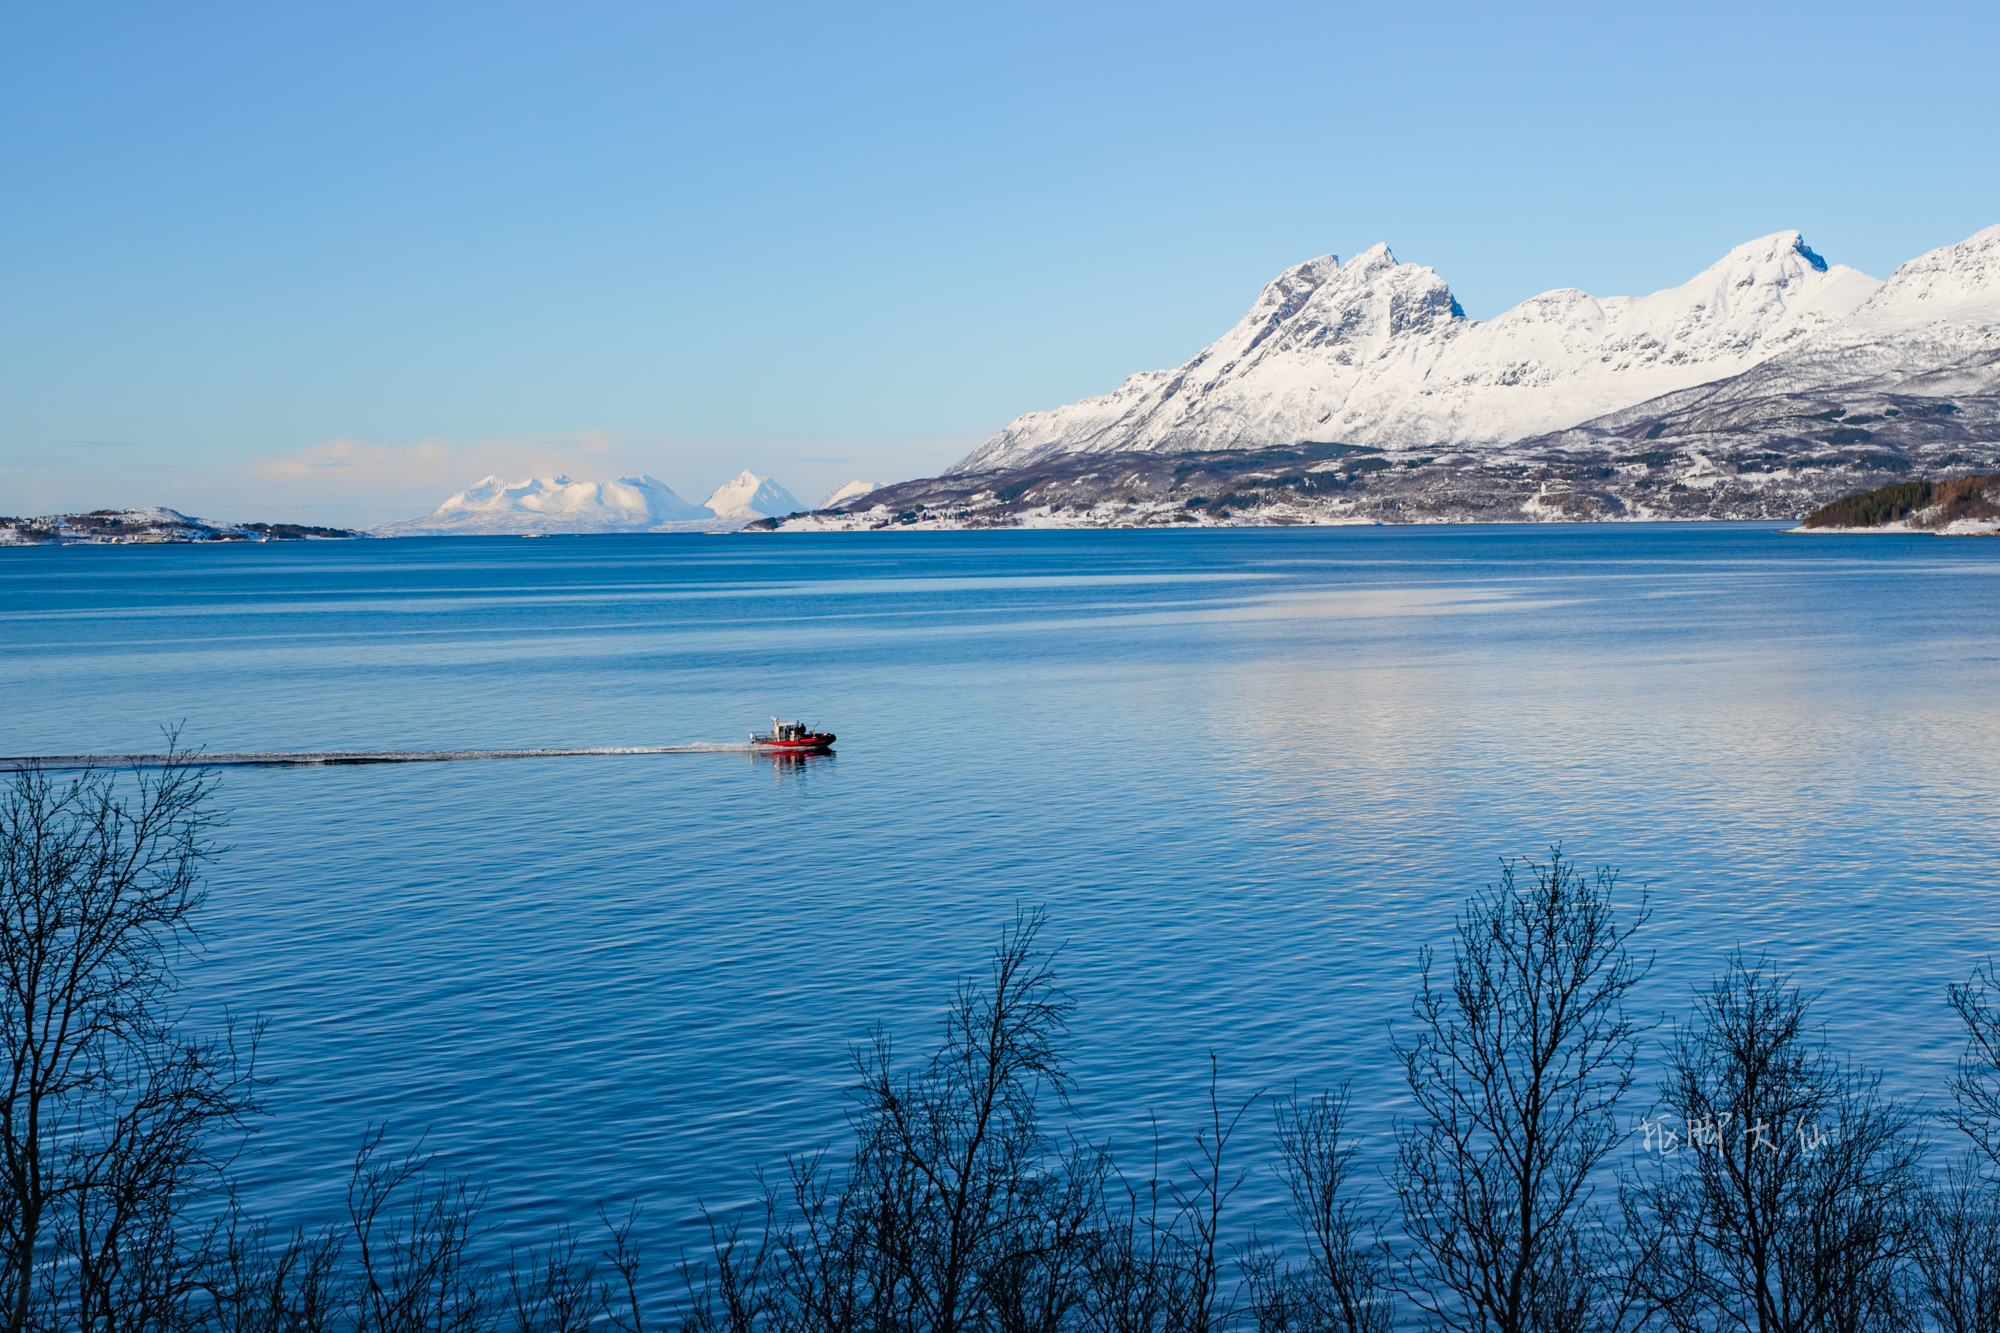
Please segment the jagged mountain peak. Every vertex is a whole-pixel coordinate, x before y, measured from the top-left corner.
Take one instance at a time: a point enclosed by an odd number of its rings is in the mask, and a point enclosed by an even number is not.
[[[1829,263],[1806,243],[1802,232],[1795,228],[1772,233],[1735,246],[1711,267],[1717,269],[1735,268],[1763,263],[1793,261],[1819,272],[1827,272]]]
[[[1351,259],[1343,267],[1351,272],[1367,274],[1400,266],[1387,242],[1378,242]]]

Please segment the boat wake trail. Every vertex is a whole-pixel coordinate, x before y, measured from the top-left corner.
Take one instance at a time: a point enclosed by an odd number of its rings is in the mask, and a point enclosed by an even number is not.
[[[767,753],[770,748],[750,743],[697,743],[665,746],[455,750],[326,751],[71,755],[0,757],[0,770],[161,767],[171,764],[194,766],[315,766],[447,762],[475,760],[714,753]]]

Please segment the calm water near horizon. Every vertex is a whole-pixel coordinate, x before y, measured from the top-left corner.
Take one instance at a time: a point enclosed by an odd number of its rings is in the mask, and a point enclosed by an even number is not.
[[[363,1128],[382,1121],[488,1181],[506,1235],[641,1201],[665,1262],[701,1199],[727,1208],[752,1195],[752,1170],[839,1136],[847,1047],[882,1022],[909,1053],[926,1049],[955,976],[976,967],[1017,904],[1046,904],[1074,999],[1078,1110],[1093,1130],[1143,1150],[1146,1112],[1158,1112],[1175,1158],[1203,1100],[1210,1051],[1230,1092],[1352,1081],[1368,1127],[1382,1132],[1398,1098],[1385,1025],[1405,1015],[1421,945],[1448,946],[1454,909],[1505,857],[1562,843],[1652,892],[1650,1010],[1676,1014],[1733,947],[1766,952],[1816,990],[1834,1039],[1935,1105],[1959,1041],[1941,992],[2000,947],[2000,540],[1783,537],[1770,526],[1709,525],[489,539],[0,551],[0,754],[154,750],[162,723],[209,750],[484,748],[732,741],[778,712],[839,732],[838,754],[792,766],[736,754],[224,771],[231,850],[214,871],[205,956],[186,971],[196,1015],[262,1014],[272,1111],[248,1167],[258,1201],[302,1217],[331,1209]],[[1272,1206],[1261,1178],[1243,1196],[1252,1212]]]

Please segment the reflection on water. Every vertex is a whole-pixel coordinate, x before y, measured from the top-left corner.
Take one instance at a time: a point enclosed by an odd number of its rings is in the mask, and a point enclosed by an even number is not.
[[[819,752],[778,752],[753,754],[749,756],[752,764],[769,768],[774,783],[781,786],[786,783],[803,784],[813,777],[831,768],[836,758],[835,751]]]
[[[0,753],[152,749],[166,720],[215,750],[574,746],[727,741],[774,714],[816,717],[841,736],[837,755],[732,755],[229,772],[233,851],[216,874],[208,957],[188,973],[195,1004],[266,1014],[274,1113],[254,1165],[262,1198],[332,1208],[327,1182],[370,1120],[421,1129],[458,1165],[491,1176],[500,1210],[523,1226],[638,1197],[668,1237],[701,1199],[725,1207],[753,1190],[749,1169],[839,1133],[847,1046],[883,1021],[913,1053],[933,1036],[938,1005],[1020,903],[1047,903],[1080,1011],[1075,1042],[1083,1114],[1129,1141],[1156,1109],[1171,1132],[1197,1110],[1211,1049],[1233,1088],[1349,1080],[1378,1132],[1397,1102],[1386,1029],[1405,1014],[1419,946],[1445,941],[1459,898],[1497,863],[1555,840],[1652,888],[1659,963],[1643,1003],[1671,1014],[1731,947],[1767,952],[1819,989],[1831,1031],[1913,1093],[1931,1090],[1956,1051],[1941,988],[2000,947],[1991,898],[2000,774],[1999,542],[1798,540],[1754,527],[880,535],[858,537],[389,542],[333,546],[25,551],[0,562],[0,680],[17,706],[0,719]]]

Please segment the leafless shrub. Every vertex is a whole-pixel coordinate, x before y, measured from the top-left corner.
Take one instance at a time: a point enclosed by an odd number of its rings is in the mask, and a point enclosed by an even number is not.
[[[1945,1117],[1972,1140],[1995,1168],[2000,1168],[2000,981],[1996,981],[1993,963],[1989,962],[1976,970],[1968,982],[1948,987],[1947,998],[1966,1031],[1966,1044],[1952,1083],[1953,1107]]]
[[[224,1333],[329,1333],[345,1328],[349,1295],[340,1265],[343,1235],[331,1227],[312,1234],[298,1228],[279,1239],[268,1222],[251,1222],[237,1205],[217,1224],[205,1249],[206,1264],[184,1317],[189,1328]]]
[[[415,1148],[400,1157],[379,1156],[385,1130],[377,1129],[357,1152],[347,1194],[347,1210],[358,1290],[353,1317],[354,1333],[483,1333],[490,1322],[494,1295],[489,1275],[472,1250],[484,1189],[464,1179],[431,1173],[433,1159]]]
[[[511,1256],[505,1284],[506,1323],[510,1333],[585,1333],[606,1304],[597,1282],[595,1265],[579,1255],[580,1243],[568,1226],[562,1226],[545,1249],[531,1249],[524,1258]]]
[[[684,1333],[750,1333],[764,1326],[772,1297],[764,1279],[773,1258],[772,1242],[777,1200],[768,1197],[757,1234],[746,1238],[742,1217],[726,1221],[709,1216],[709,1258],[682,1264],[682,1277],[688,1300],[688,1313],[683,1322]],[[621,1268],[631,1309],[637,1311],[636,1266],[629,1272]],[[640,1333],[635,1319],[630,1333]],[[852,1325],[842,1320],[840,1327]]]
[[[1260,1333],[1387,1333],[1394,1326],[1388,1254],[1380,1243],[1385,1220],[1367,1210],[1358,1190],[1357,1150],[1345,1137],[1350,1095],[1345,1084],[1337,1091],[1302,1100],[1296,1092],[1277,1106],[1277,1139],[1293,1217],[1305,1244],[1306,1264],[1295,1269],[1273,1254],[1259,1263],[1253,1288]]]
[[[1141,1185],[1115,1170],[1109,1176],[1096,1243],[1088,1249],[1086,1295],[1080,1310],[1080,1326],[1090,1333],[1155,1333],[1181,1325],[1189,1300],[1171,1188],[1161,1175],[1159,1138],[1156,1125],[1150,1177]]]
[[[622,1221],[614,1222],[600,1204],[599,1217],[610,1239],[610,1248],[601,1253],[615,1277],[606,1277],[599,1286],[603,1317],[619,1333],[646,1333],[640,1293],[642,1265],[640,1248],[634,1234],[639,1218],[639,1208],[634,1204]]]
[[[1232,1282],[1222,1260],[1227,1254],[1224,1218],[1225,1208],[1248,1174],[1229,1165],[1229,1149],[1243,1117],[1261,1093],[1254,1093],[1232,1106],[1225,1106],[1220,1094],[1219,1061],[1210,1054],[1209,1123],[1195,1135],[1197,1160],[1188,1164],[1193,1181],[1170,1185],[1176,1211],[1164,1234],[1178,1257],[1176,1280],[1167,1285],[1166,1328],[1172,1333],[1214,1333],[1234,1327],[1240,1313],[1246,1282]]]
[[[1991,1180],[1983,1176],[1973,1160],[1948,1166],[1925,1196],[1922,1223],[1915,1241],[1916,1302],[1939,1333],[1995,1333],[2000,1330],[2000,1199]]]

